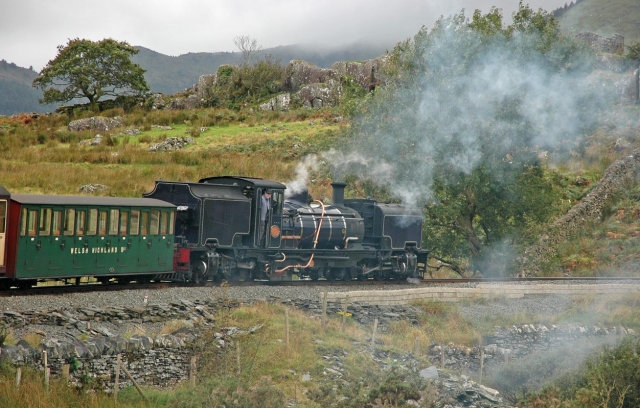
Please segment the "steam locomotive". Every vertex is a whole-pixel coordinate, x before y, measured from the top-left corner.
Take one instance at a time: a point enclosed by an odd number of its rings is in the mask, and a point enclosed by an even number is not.
[[[195,182],[156,181],[154,189],[142,198],[43,196],[13,194],[0,187],[0,289],[12,286],[28,287],[42,280],[76,280],[89,275],[104,283],[172,279],[200,282],[226,280],[230,281],[307,279],[347,280],[423,278],[426,269],[428,251],[422,248],[422,214],[420,209],[398,204],[384,204],[371,199],[344,199],[345,183],[333,183],[333,204],[311,200],[307,190],[285,197],[286,185],[274,181],[247,177],[222,176],[205,178]],[[261,198],[266,189],[272,193],[268,201]],[[263,226],[261,214],[267,212]]]

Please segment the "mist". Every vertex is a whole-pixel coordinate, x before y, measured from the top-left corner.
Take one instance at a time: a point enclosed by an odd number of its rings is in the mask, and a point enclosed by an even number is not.
[[[433,198],[432,186],[436,175],[450,182],[457,181],[452,175],[469,175],[481,165],[491,170],[496,178],[508,178],[522,166],[534,162],[539,152],[552,152],[552,159],[561,160],[571,151],[579,148],[584,136],[595,123],[597,113],[612,103],[614,94],[602,82],[594,70],[591,53],[568,40],[561,40],[547,47],[540,42],[545,40],[536,32],[515,32],[510,40],[501,35],[484,36],[469,28],[467,18],[461,13],[438,21],[432,30],[423,29],[406,48],[400,64],[411,67],[411,73],[380,90],[366,112],[355,119],[349,145],[345,148],[321,155],[329,162],[334,179],[339,180],[350,174],[386,185],[396,197],[411,205]]]

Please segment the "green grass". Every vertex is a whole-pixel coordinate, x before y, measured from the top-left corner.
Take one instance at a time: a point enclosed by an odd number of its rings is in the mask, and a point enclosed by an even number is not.
[[[324,151],[340,139],[344,125],[333,121],[338,112],[332,110],[279,113],[258,113],[244,118],[236,112],[204,109],[193,112],[136,112],[125,116],[126,125],[106,133],[96,131],[68,132],[65,119],[58,116],[45,117],[23,122],[15,118],[0,118],[0,184],[14,193],[59,194],[76,194],[82,185],[99,183],[109,186],[104,195],[137,197],[152,189],[155,180],[194,180],[215,175],[243,175],[285,181],[293,179],[298,161],[306,155]],[[179,151],[163,152],[149,152],[149,146],[172,137],[193,136],[194,143]],[[98,132],[104,136],[102,144],[95,146],[82,145],[80,141],[93,138]],[[206,118],[219,116],[224,122],[223,126],[211,125]],[[129,128],[141,131],[139,135],[121,135]],[[171,126],[172,130],[154,129],[152,125]],[[321,193],[325,194],[329,183],[321,183]],[[117,116],[123,112],[106,112],[107,116]]]

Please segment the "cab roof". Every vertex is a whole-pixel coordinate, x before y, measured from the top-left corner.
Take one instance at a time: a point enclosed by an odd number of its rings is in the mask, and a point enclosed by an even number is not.
[[[249,177],[239,176],[218,176],[216,177],[211,177],[200,179],[198,183],[238,186],[247,186],[249,185],[258,188],[286,189],[286,185],[275,181]]]

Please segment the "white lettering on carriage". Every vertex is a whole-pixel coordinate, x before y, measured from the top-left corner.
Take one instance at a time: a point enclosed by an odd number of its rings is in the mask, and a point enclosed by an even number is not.
[[[69,249],[71,254],[89,254],[87,253],[96,254],[108,254],[121,252],[125,252],[126,247],[97,247],[93,248],[81,247],[73,247]]]

